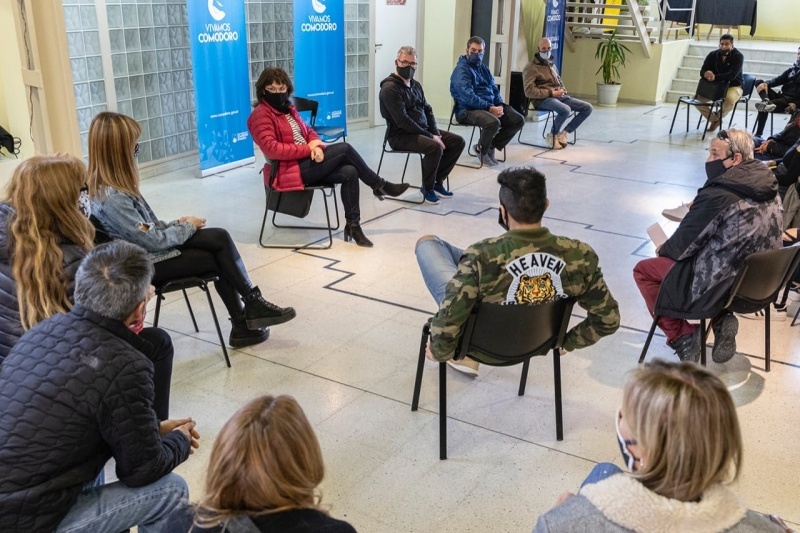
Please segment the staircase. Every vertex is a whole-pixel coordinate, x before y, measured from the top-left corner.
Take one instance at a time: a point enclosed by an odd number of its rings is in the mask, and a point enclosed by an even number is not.
[[[658,28],[647,24],[652,21],[647,7],[638,5],[637,0],[622,0],[620,4],[606,3],[606,0],[571,0],[566,2],[567,9],[565,34],[567,45],[572,49],[575,39],[601,39],[617,30],[617,40],[630,43],[634,42],[641,43],[645,57],[650,58],[650,45],[658,41]]]
[[[752,74],[757,78],[766,80],[775,77],[791,66],[796,59],[797,55],[796,51],[781,51],[756,48],[756,43],[748,43],[744,41],[738,41],[735,46],[743,53],[745,60],[743,68],[743,73]],[[677,103],[679,97],[685,95],[694,95],[700,76],[700,69],[706,56],[712,51],[718,50],[717,42],[709,41],[708,43],[702,42],[693,42],[689,47],[681,65],[666,95],[665,102]]]

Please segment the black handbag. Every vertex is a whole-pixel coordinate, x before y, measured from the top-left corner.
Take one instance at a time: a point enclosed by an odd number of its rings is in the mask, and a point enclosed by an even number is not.
[[[277,165],[274,167],[266,163],[262,171],[269,176],[269,196],[267,208],[275,212],[299,218],[304,218],[309,214],[313,198],[314,190],[307,190],[283,192],[275,191],[272,187],[277,169]]]

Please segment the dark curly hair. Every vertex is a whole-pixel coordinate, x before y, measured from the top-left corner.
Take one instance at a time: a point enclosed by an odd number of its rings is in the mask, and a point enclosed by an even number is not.
[[[500,185],[499,200],[513,219],[524,224],[531,224],[540,222],[546,208],[547,197],[545,176],[533,167],[518,167],[505,170],[499,174],[497,180]]]

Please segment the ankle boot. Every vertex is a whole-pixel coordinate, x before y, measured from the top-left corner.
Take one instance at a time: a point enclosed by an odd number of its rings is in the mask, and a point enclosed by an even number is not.
[[[232,326],[229,338],[229,345],[233,348],[240,348],[261,343],[267,340],[270,334],[270,328],[266,328],[251,330],[247,326],[244,314],[235,318],[231,318]]]
[[[258,287],[254,287],[248,295],[244,296],[244,316],[247,328],[255,330],[284,323],[295,318],[296,314],[295,310],[290,307],[282,308],[272,303],[265,300],[262,296]]]
[[[373,243],[367,238],[358,222],[347,222],[344,231],[344,238],[345,242],[349,242],[352,239],[358,246],[365,247],[372,247]]]
[[[382,200],[384,196],[397,197],[401,195],[407,191],[410,185],[406,183],[397,184],[386,181],[378,188],[373,191],[374,195],[378,197]]]

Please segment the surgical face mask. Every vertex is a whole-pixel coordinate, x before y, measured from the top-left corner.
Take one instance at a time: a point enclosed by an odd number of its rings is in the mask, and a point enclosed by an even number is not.
[[[498,223],[505,231],[509,231],[509,227],[506,219],[504,219],[503,214],[505,210],[505,206],[500,205],[504,208],[503,209],[499,209],[498,218]]]
[[[410,66],[401,67],[397,66],[397,72],[399,76],[406,80],[410,80],[414,78],[414,76],[416,69]]]
[[[479,65],[483,60],[484,54],[482,53],[473,52],[468,54],[468,62],[474,65]]]
[[[80,210],[86,217],[88,220],[91,216],[91,207],[89,195],[87,186],[83,186],[80,191],[79,196],[78,202],[78,206]]]
[[[545,61],[549,61],[552,57],[552,53],[553,52],[549,51],[543,52],[541,51],[537,53],[541,59]]]
[[[635,463],[638,459],[628,450],[628,446],[637,444],[636,440],[625,440],[620,431],[619,422],[621,418],[621,414],[618,410],[615,419],[615,429],[621,454],[629,471],[633,472]]]
[[[732,155],[723,159],[705,162],[705,167],[707,178],[710,180],[714,179],[723,174],[728,170],[724,164],[724,160],[731,159]]]

